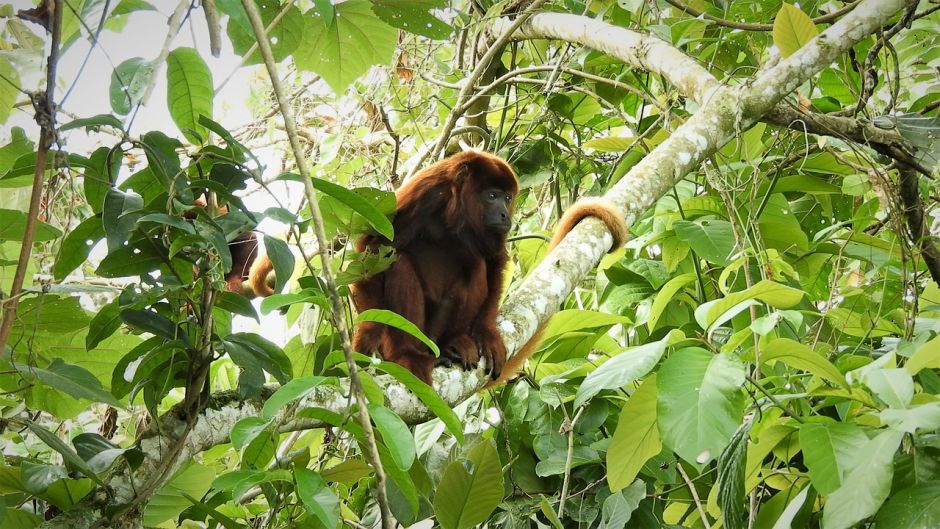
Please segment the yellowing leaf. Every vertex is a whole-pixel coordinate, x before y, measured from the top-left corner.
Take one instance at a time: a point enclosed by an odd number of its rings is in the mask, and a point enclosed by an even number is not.
[[[783,3],[775,18],[772,31],[773,41],[783,57],[787,57],[804,45],[817,35],[818,31],[809,16],[798,8],[788,3]]]

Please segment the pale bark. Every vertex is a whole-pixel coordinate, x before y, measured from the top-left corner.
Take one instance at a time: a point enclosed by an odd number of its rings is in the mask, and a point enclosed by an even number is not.
[[[602,33],[610,42],[597,42],[599,49],[663,74],[703,102],[701,109],[639,163],[605,195],[622,210],[629,225],[679,181],[728,140],[750,127],[793,89],[826,66],[860,39],[871,34],[906,4],[901,0],[867,0],[792,56],[757,74],[751,83],[735,87],[720,86],[707,71],[646,38],[611,32]],[[120,465],[106,480],[114,495],[110,498],[99,490],[82,501],[73,509],[47,522],[41,527],[83,529],[102,516],[103,509],[125,504],[133,497],[134,484],[170,479],[175,468],[163,469],[160,455],[173,447],[184,451],[175,460],[184,462],[207,448],[227,442],[229,431],[239,419],[260,415],[263,397],[240,402],[231,392],[215,396],[209,408],[201,415],[185,439],[177,438],[186,423],[171,412],[160,418],[160,428],[151,429],[152,435],[140,441],[147,460],[136,471]],[[515,352],[599,261],[611,245],[611,237],[602,224],[589,219],[579,224],[508,298],[500,314],[499,324],[509,349]],[[440,396],[453,406],[475,393],[487,380],[481,368],[467,373],[454,369],[437,369],[434,373],[434,386]],[[387,376],[376,377],[386,390],[388,405],[408,423],[419,423],[433,416],[422,403],[403,386]],[[320,407],[347,417],[350,407],[347,380],[340,387],[322,386],[303,400],[298,409]],[[568,39],[595,38],[599,32],[586,29],[592,21],[585,18],[569,19],[576,27],[566,27],[555,20],[558,15],[535,15],[522,29],[530,33],[539,20],[551,20],[554,31]],[[321,427],[318,421],[294,417],[279,422],[281,431]],[[129,512],[115,524],[121,527],[139,526],[139,514]]]

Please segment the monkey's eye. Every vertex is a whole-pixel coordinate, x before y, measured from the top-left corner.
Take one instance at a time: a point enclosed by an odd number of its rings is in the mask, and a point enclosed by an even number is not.
[[[488,194],[488,198],[491,200],[495,200],[497,196],[495,192],[491,192]]]

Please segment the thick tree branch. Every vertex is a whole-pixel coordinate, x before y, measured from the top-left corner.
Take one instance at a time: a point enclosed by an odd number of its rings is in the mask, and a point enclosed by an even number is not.
[[[682,94],[703,105],[721,84],[710,72],[689,56],[657,37],[633,31],[598,20],[576,15],[557,13],[542,13],[530,17],[512,36],[513,40],[554,39],[583,45],[606,53],[621,60],[631,66],[663,76]],[[816,134],[836,137],[867,145],[888,156],[915,167],[919,166],[911,154],[914,148],[895,130],[885,130],[855,119],[803,112],[783,102],[779,103],[761,119],[774,124]],[[509,20],[501,19],[494,26],[494,32],[505,33],[508,29]],[[854,11],[845,19],[854,20],[866,13]]]

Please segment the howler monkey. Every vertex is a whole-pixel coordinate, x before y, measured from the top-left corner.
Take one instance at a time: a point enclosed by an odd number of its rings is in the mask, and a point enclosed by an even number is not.
[[[380,245],[392,246],[398,258],[387,270],[351,285],[352,299],[358,311],[384,309],[396,312],[415,324],[440,347],[441,355],[438,359],[418,340],[399,330],[374,322],[362,322],[353,335],[353,349],[365,354],[376,353],[407,368],[422,380],[430,384],[434,366],[457,364],[469,369],[485,357],[487,369],[496,384],[512,378],[535,349],[542,329],[507,363],[507,350],[495,322],[508,254],[505,246],[518,184],[515,174],[505,161],[495,155],[469,150],[450,157],[421,170],[396,192],[397,212],[393,222],[394,238],[390,241],[376,234],[365,234],[356,241],[358,251],[377,251]],[[564,213],[549,245],[549,251],[585,217],[596,217],[606,225],[614,240],[611,250],[621,248],[627,237],[624,219],[616,208],[602,199],[582,199]],[[262,296],[270,294],[271,262],[263,255],[249,264],[251,269],[245,282],[246,291]]]
[[[439,360],[415,338],[399,330],[374,322],[362,322],[354,333],[353,348],[362,353],[378,352],[383,358],[403,365],[428,384],[434,365],[456,363],[468,368],[476,365],[481,357],[486,359],[486,367],[495,380],[501,373],[508,354],[495,322],[503,280],[503,272],[508,258],[505,243],[511,224],[513,202],[518,190],[517,179],[508,164],[497,156],[469,150],[450,157],[421,170],[396,192],[398,207],[393,223],[394,237],[392,241],[373,234],[362,235],[357,244],[359,251],[374,250],[381,245],[391,245],[396,251],[397,259],[387,270],[352,285],[352,298],[357,310],[386,309],[398,313],[413,323],[440,346],[441,354]]]

